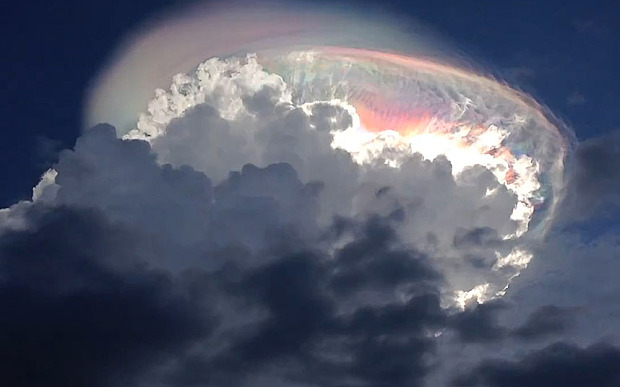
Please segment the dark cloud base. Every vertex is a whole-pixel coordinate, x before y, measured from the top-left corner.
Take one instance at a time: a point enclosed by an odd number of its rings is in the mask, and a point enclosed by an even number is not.
[[[526,355],[523,359],[514,362],[504,361],[484,361],[469,374],[459,378],[455,381],[454,386],[475,386],[506,387],[529,386],[536,387],[551,386],[574,387],[587,387],[591,386],[612,387],[620,385],[620,350],[608,344],[597,344],[583,349],[566,343],[557,343]]]
[[[178,294],[172,279],[167,273],[150,270],[133,260],[130,242],[122,230],[111,227],[96,211],[34,207],[28,215],[36,226],[25,232],[14,232],[3,235],[0,241],[0,264],[2,268],[0,299],[2,318],[0,322],[0,370],[3,386],[84,386],[133,384],[135,376],[148,365],[166,356],[171,351],[180,350],[211,330],[211,323],[190,299]],[[119,271],[105,263],[111,259],[127,260],[127,267]]]
[[[62,153],[58,165],[58,204],[33,203],[23,213],[24,228],[6,229],[0,236],[0,379],[6,386],[420,386],[442,360],[436,356],[440,338],[452,335],[457,344],[478,346],[544,341],[569,331],[573,311],[547,305],[537,310],[518,327],[503,327],[498,318],[510,305],[497,301],[458,312],[440,306],[441,275],[427,255],[402,243],[395,229],[406,216],[398,207],[383,215],[372,214],[358,219],[336,217],[326,229],[317,226],[317,198],[323,186],[319,182],[303,184],[289,163],[274,164],[261,168],[249,164],[215,185],[203,174],[188,167],[160,166],[144,142],[117,140],[111,127],[101,126],[83,135],[73,150]],[[620,350],[605,343],[584,348],[559,342],[512,361],[487,360],[453,380],[455,385],[484,386],[617,386],[620,380]],[[467,249],[497,242],[497,235],[488,229],[465,230],[453,243]],[[386,195],[386,188],[376,191],[378,201]]]

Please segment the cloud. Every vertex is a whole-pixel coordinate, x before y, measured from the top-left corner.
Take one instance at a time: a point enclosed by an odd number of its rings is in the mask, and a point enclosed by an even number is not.
[[[568,387],[605,386],[611,387],[620,384],[620,350],[608,344],[601,343],[584,348],[577,347],[566,343],[559,342],[528,354],[518,361],[509,361],[491,360],[485,361],[469,374],[458,378],[453,384],[457,386],[487,386],[492,387],[533,386],[564,386]]]
[[[159,165],[147,142],[117,140],[113,128],[104,125],[92,129],[78,140],[73,150],[62,152],[55,167],[56,175],[39,188],[49,193],[46,199],[23,203],[4,212],[20,220],[21,227],[5,228],[0,236],[0,260],[5,311],[6,375],[13,384],[67,385],[84,381],[91,385],[155,384],[176,385],[219,385],[237,381],[239,385],[251,385],[258,378],[275,378],[283,383],[308,382],[324,386],[345,383],[398,386],[420,384],[429,369],[428,359],[435,346],[432,332],[441,327],[446,315],[439,305],[441,276],[433,267],[428,256],[404,243],[396,229],[407,217],[397,209],[384,216],[337,217],[326,227],[317,227],[317,207],[322,183],[302,183],[291,165],[282,163],[259,167],[248,164],[215,185],[204,174],[186,166]],[[376,200],[386,198],[384,189]]]
[[[228,288],[241,299],[245,309],[262,311],[259,318],[238,334],[230,335],[223,351],[209,356],[203,354],[189,357],[172,375],[175,385],[219,385],[233,381],[237,385],[249,385],[261,375],[276,377],[283,383],[309,383],[322,386],[341,385],[420,385],[429,369],[427,359],[435,346],[433,336],[427,331],[441,326],[446,316],[440,307],[437,287],[438,275],[429,267],[426,258],[418,253],[400,248],[389,220],[373,218],[361,223],[349,221],[361,235],[345,245],[331,258],[325,252],[315,248],[284,255],[256,269],[243,272]],[[408,266],[410,275],[398,271]],[[362,265],[376,270],[358,270]],[[359,251],[365,246],[372,247],[371,251]],[[391,255],[400,259],[382,259]]]
[[[562,308],[552,305],[547,305],[541,307],[532,313],[525,322],[521,326],[514,330],[513,334],[518,338],[525,340],[533,340],[552,335],[556,335],[565,332],[572,326],[574,315],[576,310],[572,309]]]
[[[0,367],[5,383],[15,386],[37,385],[56,386],[79,385],[124,385],[136,383],[135,376],[150,365],[159,363],[169,352],[186,348],[196,338],[211,330],[211,323],[206,312],[200,308],[175,285],[167,273],[150,269],[134,257],[135,244],[126,230],[112,226],[98,211],[33,206],[26,215],[34,226],[26,231],[7,232],[0,239],[0,264],[2,271],[0,282],[0,302],[2,313],[0,340],[3,344]]]
[[[563,308],[553,305],[545,305],[534,310],[521,325],[511,329],[500,321],[505,321],[504,314],[512,307],[505,301],[491,301],[484,304],[473,305],[463,311],[450,316],[447,326],[455,332],[459,341],[464,343],[485,344],[493,344],[509,339],[515,339],[523,341],[540,342],[547,338],[565,333],[574,326],[574,315],[578,311],[574,308]]]
[[[505,328],[501,327],[496,320],[498,311],[507,307],[501,302],[496,301],[475,306],[456,315],[452,316],[449,326],[457,332],[459,340],[466,343],[479,343],[499,341],[505,337],[507,333]]]
[[[383,149],[375,160],[359,164],[349,152],[333,146],[334,135],[348,130],[354,118],[347,105],[338,100],[296,105],[281,79],[260,70],[225,66],[213,60],[211,70],[226,67],[202,102],[189,107],[182,86],[171,100],[160,91],[154,103],[183,113],[181,117],[151,115],[140,122],[159,134],[145,139],[117,138],[115,128],[101,124],[82,134],[72,150],[64,150],[33,192],[33,199],[0,211],[0,295],[2,299],[3,371],[11,385],[266,386],[421,386],[439,374],[450,377],[457,368],[469,383],[504,383],[503,369],[526,381],[545,380],[537,364],[561,364],[574,356],[583,361],[613,358],[615,348],[558,346],[535,351],[573,328],[570,309],[550,292],[518,293],[539,277],[516,277],[535,251],[542,260],[536,264],[543,276],[583,249],[592,254],[581,242],[554,237],[542,244],[527,236],[505,239],[520,227],[511,216],[520,199],[483,166],[468,168],[456,178],[449,158],[441,156],[429,161],[419,154],[404,154],[394,147]],[[573,208],[602,208],[615,200],[614,150],[609,142],[595,141],[581,146],[569,189]],[[613,291],[594,286],[587,294],[583,265],[566,279],[575,293],[568,296],[576,304],[588,302],[578,294],[611,295]],[[516,353],[535,348],[523,361],[465,363],[481,358],[508,341]],[[518,290],[510,302],[490,301],[487,296],[505,294],[508,282]],[[609,242],[599,252],[617,252],[617,244]],[[544,277],[532,290],[554,284]],[[388,165],[397,157],[401,168]],[[523,309],[514,306],[521,296]],[[500,353],[514,359],[515,353]]]
[[[568,180],[566,198],[563,205],[564,211],[559,218],[567,222],[574,221],[586,221],[596,216],[603,216],[614,213],[620,204],[620,179],[618,166],[620,166],[620,134],[612,133],[606,136],[590,139],[580,143],[575,153],[573,163]]]
[[[84,381],[91,385],[123,385],[210,386],[313,385],[422,386],[441,364],[452,360],[439,357],[444,345],[476,345],[488,357],[483,347],[509,339],[538,343],[568,328],[569,312],[552,305],[539,309],[515,329],[502,324],[501,316],[512,311],[508,304],[493,302],[458,311],[442,307],[442,295],[446,279],[436,245],[444,238],[449,247],[473,256],[502,245],[494,228],[454,226],[447,235],[437,232],[419,240],[420,249],[408,239],[416,215],[428,220],[425,200],[412,208],[395,173],[377,176],[377,183],[358,185],[361,211],[354,216],[336,216],[326,223],[319,221],[324,182],[303,183],[295,169],[286,162],[260,167],[248,163],[214,184],[205,174],[190,167],[159,164],[153,151],[144,141],[116,139],[112,127],[100,126],[82,136],[73,150],[62,152],[55,168],[58,176],[44,184],[43,191],[54,188],[45,200],[23,203],[3,212],[20,222],[6,223],[0,238],[0,260],[7,347],[5,374],[12,384],[68,385]],[[445,159],[432,162],[411,158],[406,173],[420,181],[436,182],[457,195],[474,199],[485,186],[463,189],[453,185]],[[499,367],[483,363],[460,380],[472,383],[502,383]],[[483,171],[472,171],[471,180],[495,184]],[[528,381],[543,378],[527,368],[518,375]],[[561,361],[564,351],[556,359],[550,355],[534,357],[535,361]],[[506,363],[519,370],[518,363]]]

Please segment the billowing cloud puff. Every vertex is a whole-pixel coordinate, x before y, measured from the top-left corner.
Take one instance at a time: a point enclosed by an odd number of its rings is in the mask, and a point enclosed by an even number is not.
[[[1,370],[11,384],[63,385],[84,382],[93,385],[257,385],[261,383],[294,384],[298,380],[327,386],[348,381],[367,384],[407,385],[420,383],[430,366],[427,359],[434,346],[432,333],[441,328],[446,314],[440,307],[439,276],[426,255],[403,244],[393,226],[403,221],[402,216],[370,216],[364,219],[338,218],[318,230],[316,204],[321,185],[301,183],[291,165],[280,163],[261,168],[249,164],[214,186],[205,175],[192,169],[158,165],[146,142],[118,140],[111,127],[99,126],[79,139],[74,150],[63,152],[56,167],[56,197],[11,208],[7,211],[21,220],[22,228],[6,225],[0,241],[0,261],[3,267],[2,292],[6,313],[3,321],[7,358]],[[30,325],[36,320],[47,322],[42,331]],[[48,337],[57,334],[63,346]],[[91,356],[77,355],[74,351],[98,354]]]

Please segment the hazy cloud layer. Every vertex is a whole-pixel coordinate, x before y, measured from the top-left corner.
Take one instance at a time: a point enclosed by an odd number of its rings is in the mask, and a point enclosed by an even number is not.
[[[484,362],[469,374],[456,379],[454,385],[459,386],[488,386],[493,387],[534,386],[557,386],[576,387],[597,386],[608,387],[617,386],[620,382],[620,351],[615,347],[605,344],[596,344],[583,349],[563,343],[557,343],[530,353],[520,360],[515,362],[489,360]]]

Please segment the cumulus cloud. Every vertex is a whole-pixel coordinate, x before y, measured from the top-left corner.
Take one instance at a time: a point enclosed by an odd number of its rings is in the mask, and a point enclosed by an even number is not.
[[[193,76],[176,76],[169,92],[159,91],[149,106],[149,114],[142,115],[136,129],[127,133],[126,138],[139,138],[148,140],[159,164],[188,165],[210,177],[216,184],[226,178],[229,172],[249,163],[260,166],[285,162],[295,170],[301,181],[321,185],[317,208],[319,225],[326,226],[334,216],[356,217],[379,213],[384,215],[397,209],[405,213],[405,221],[397,228],[403,240],[437,259],[443,275],[448,278],[444,287],[446,295],[457,290],[463,291],[461,298],[485,298],[503,290],[506,284],[529,260],[527,253],[514,248],[524,244],[514,240],[508,242],[499,236],[516,234],[523,226],[511,216],[520,199],[516,194],[498,181],[497,176],[482,166],[466,168],[456,180],[451,162],[441,155],[432,161],[390,145],[390,136],[385,138],[386,144],[370,163],[360,164],[351,153],[334,145],[335,137],[350,129],[355,119],[351,106],[338,100],[296,104],[291,89],[278,77],[262,68],[255,57],[251,55],[245,58],[213,59],[201,64]],[[498,234],[496,243],[462,246],[463,233],[481,229]],[[481,294],[464,293],[488,282]],[[399,160],[400,169],[390,165],[395,156]]]
[[[450,325],[457,333],[461,341],[466,343],[491,342],[501,340],[507,333],[505,328],[501,327],[496,320],[498,311],[506,307],[503,303],[497,301],[484,304],[478,305],[453,316]]]
[[[212,324],[204,310],[198,307],[172,280],[168,273],[149,269],[135,257],[135,251],[139,248],[127,230],[112,225],[97,210],[79,210],[65,207],[49,208],[36,205],[24,215],[32,226],[28,230],[5,233],[0,239],[0,265],[2,269],[0,292],[2,315],[0,339],[3,344],[0,367],[5,383],[15,386],[40,385],[55,386],[78,385],[124,385],[137,383],[135,376],[151,363],[157,363],[170,351],[180,350],[190,345],[194,339],[210,331]]]
[[[275,378],[285,383],[301,381],[324,385],[346,382],[380,385],[406,385],[420,383],[429,367],[427,357],[434,346],[431,332],[441,325],[445,315],[440,306],[440,274],[433,268],[427,256],[403,243],[395,229],[405,218],[396,211],[385,216],[337,217],[325,227],[318,228],[318,201],[324,182],[302,183],[290,164],[280,163],[259,167],[248,164],[214,185],[206,175],[187,166],[160,165],[146,141],[117,139],[112,128],[103,124],[82,135],[74,149],[62,152],[52,174],[40,186],[34,203],[22,203],[4,212],[20,220],[22,227],[5,227],[1,240],[2,287],[6,297],[6,340],[14,350],[8,351],[5,371],[12,382],[63,385],[84,381],[89,384],[158,383],[169,385],[252,383],[257,378]],[[42,371],[32,373],[27,364]],[[32,344],[19,348],[24,339]],[[80,356],[86,351],[98,356]]]
[[[206,344],[177,366],[171,377],[179,385],[220,385],[225,384],[252,385],[258,376],[276,378],[280,384],[305,385],[419,385],[428,369],[426,356],[431,353],[434,346],[429,330],[441,325],[444,318],[436,288],[437,274],[429,267],[424,257],[415,252],[399,248],[388,220],[375,218],[362,223],[349,223],[361,236],[341,247],[331,258],[315,248],[281,255],[264,265],[232,277],[226,287],[248,310],[257,309],[257,318],[243,330],[224,332],[217,340],[227,339],[219,353],[209,354],[211,347]],[[369,265],[373,270],[358,270]],[[383,259],[385,255],[400,259]],[[372,243],[372,250],[363,249]]]
[[[238,239],[229,242],[239,249],[222,252],[228,259],[218,267],[198,263],[180,275],[154,267],[168,252],[145,248],[153,241],[134,228],[135,217],[117,218],[114,211],[108,217],[106,207],[58,205],[52,208],[34,203],[24,215],[30,228],[3,234],[0,247],[6,313],[3,319],[8,346],[4,371],[12,384],[66,385],[84,381],[91,385],[109,385],[163,383],[167,385],[253,385],[255,378],[275,377],[283,383],[310,382],[320,386],[347,383],[370,385],[419,385],[428,369],[427,358],[434,346],[432,332],[443,324],[445,316],[440,306],[438,286],[440,277],[424,255],[403,246],[392,226],[397,220],[375,217],[362,221],[339,219],[316,245],[295,244],[283,230],[272,229],[286,237],[280,245],[264,246],[257,257]],[[277,165],[259,169],[249,165],[220,186],[243,184],[243,176],[268,178],[271,171],[292,174],[290,166]],[[250,180],[244,192],[256,194],[266,187]],[[324,249],[337,240],[347,241],[333,253]],[[126,211],[141,209],[142,202],[126,202]],[[243,189],[236,187],[219,197],[225,200]],[[238,214],[226,214],[243,224],[246,219]],[[271,216],[251,208],[252,216]],[[106,128],[98,128],[95,135],[106,136]],[[300,183],[294,179],[287,184],[295,187]],[[217,253],[202,256],[206,262]],[[234,209],[242,214],[245,209],[237,205]]]
[[[180,77],[174,98],[159,90],[148,115],[139,122],[144,137],[132,132],[122,140],[110,125],[99,125],[81,135],[72,150],[65,150],[33,190],[33,199],[0,211],[0,291],[3,352],[1,369],[10,385],[267,386],[422,386],[438,374],[454,378],[453,365],[462,373],[458,383],[505,385],[507,373],[524,382],[560,381],[559,376],[540,374],[540,367],[588,367],[589,359],[617,361],[615,347],[575,347],[563,344],[541,349],[542,345],[580,325],[573,322],[574,306],[588,302],[575,296],[568,302],[527,293],[552,283],[518,274],[530,258],[521,247],[551,258],[536,265],[541,274],[561,265],[558,251],[577,261],[579,252],[556,237],[542,244],[524,237],[504,238],[521,227],[510,215],[521,199],[484,166],[466,168],[457,177],[448,157],[429,159],[387,145],[370,162],[358,163],[354,155],[333,145],[334,137],[348,130],[355,118],[346,102],[334,100],[297,105],[282,79],[267,73],[249,59],[245,63],[212,61],[197,72],[212,85],[208,93],[191,94],[192,80]],[[585,144],[578,156],[584,169],[602,170],[594,176],[577,169],[572,190],[581,190],[583,199],[599,193],[607,204],[615,186],[605,171],[607,161],[616,162],[606,143]],[[474,359],[489,358],[489,350],[507,342],[535,351],[524,358],[502,351],[503,360],[464,364],[453,359],[474,351]],[[481,304],[489,294],[504,294],[511,279],[518,289],[514,296]],[[601,383],[615,380],[613,372],[603,366]],[[598,287],[591,294],[611,297],[612,291]],[[617,245],[610,242],[601,251],[617,251]],[[523,311],[514,306],[525,299]],[[399,169],[390,163],[397,157]]]

